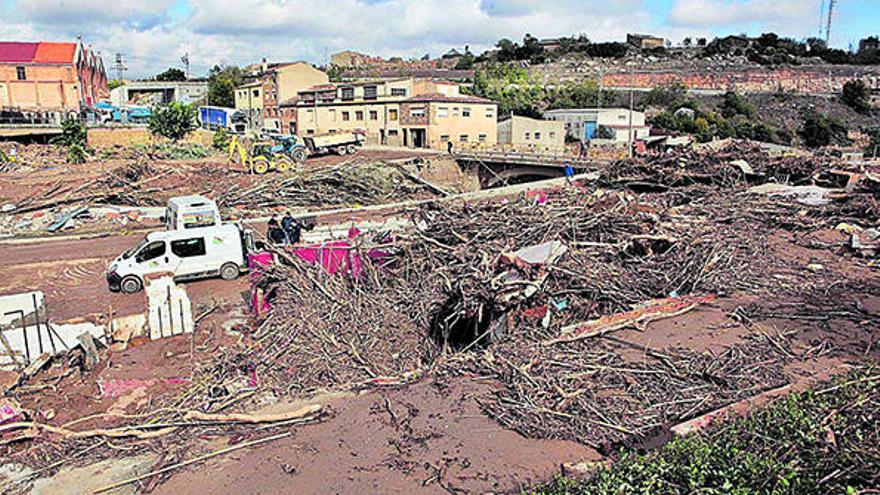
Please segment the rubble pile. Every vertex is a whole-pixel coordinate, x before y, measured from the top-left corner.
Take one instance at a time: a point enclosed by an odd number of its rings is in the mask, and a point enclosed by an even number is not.
[[[409,180],[397,166],[381,162],[372,162],[356,159],[334,166],[309,169],[291,176],[279,175],[268,176],[256,186],[242,190],[231,190],[221,194],[218,204],[224,207],[235,207],[253,210],[276,207],[296,207],[320,205],[371,205],[406,199],[415,199],[421,192],[423,197],[431,197],[431,194],[424,194],[425,188]]]

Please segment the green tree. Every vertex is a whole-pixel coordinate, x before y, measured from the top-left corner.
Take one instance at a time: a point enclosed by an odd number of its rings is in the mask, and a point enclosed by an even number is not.
[[[724,95],[720,110],[723,116],[727,118],[731,118],[735,116],[740,115],[750,119],[754,117],[756,110],[754,106],[747,102],[744,98],[734,91],[727,91]]]
[[[687,88],[681,81],[676,81],[664,86],[654,87],[644,97],[641,102],[645,106],[653,106],[662,107],[667,109],[673,111],[682,106],[686,99],[687,95]]]
[[[148,124],[150,132],[154,135],[164,137],[173,141],[179,141],[196,128],[196,110],[194,106],[185,104],[180,102],[172,102],[165,106],[154,107],[150,116]]]
[[[87,130],[84,124],[77,120],[69,119],[62,122],[62,133],[51,140],[52,144],[63,146],[67,149],[67,158],[70,163],[84,163],[87,159],[90,151],[87,144]]]
[[[208,93],[208,101],[210,105],[233,108],[235,105],[235,100],[234,93],[237,86],[241,85],[244,79],[244,73],[240,68],[233,66],[220,66],[216,65],[210,70],[208,81],[209,88]]]
[[[176,68],[170,68],[165,71],[159,74],[155,78],[155,80],[160,81],[185,81],[186,77],[185,72],[181,70]]]
[[[109,80],[107,84],[109,92],[115,89],[124,85],[125,83],[124,81],[116,79],[112,79],[114,80]]]
[[[534,117],[539,117],[544,98],[544,91],[540,84],[525,69],[505,64],[493,64],[476,71],[473,86],[468,90],[471,94],[496,101],[499,105],[499,116],[508,115],[512,112],[519,115]]]
[[[859,79],[846,82],[842,88],[841,98],[843,102],[855,110],[861,113],[869,113],[871,110],[870,98],[871,94],[869,88],[865,82]]]
[[[850,142],[847,136],[847,130],[843,124],[836,118],[814,112],[809,112],[804,115],[801,129],[798,131],[807,147],[820,147],[835,144],[846,145]]]

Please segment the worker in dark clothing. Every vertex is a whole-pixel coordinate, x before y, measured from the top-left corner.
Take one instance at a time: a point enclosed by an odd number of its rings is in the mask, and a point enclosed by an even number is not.
[[[294,242],[292,238],[293,231],[293,227],[295,222],[291,214],[287,211],[281,221],[281,227],[284,231],[286,243],[290,244]]]
[[[447,149],[449,154],[452,154],[453,152],[453,143],[450,139],[450,141],[447,141]]]
[[[272,243],[279,244],[283,243],[284,239],[284,233],[280,226],[276,216],[273,215],[268,222],[268,227],[267,236]]]

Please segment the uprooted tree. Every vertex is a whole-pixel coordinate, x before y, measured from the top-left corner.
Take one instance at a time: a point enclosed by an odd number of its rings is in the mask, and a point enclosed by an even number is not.
[[[156,136],[164,137],[173,141],[178,141],[194,130],[197,126],[196,117],[196,111],[194,107],[180,102],[172,102],[167,105],[153,108],[150,116],[148,125],[151,133]]]

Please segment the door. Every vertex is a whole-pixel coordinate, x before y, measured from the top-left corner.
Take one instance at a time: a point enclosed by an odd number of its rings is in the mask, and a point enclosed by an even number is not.
[[[173,271],[171,264],[170,254],[167,250],[166,241],[153,241],[144,246],[135,256],[135,260],[134,269],[137,275],[143,276],[144,274],[158,273],[166,271]]]
[[[170,242],[170,247],[172,255],[177,261],[177,265],[174,270],[174,277],[186,277],[214,270],[219,269],[219,266],[215,267],[210,266],[209,260],[206,251],[205,241],[204,237],[199,236],[189,238],[174,240]]]

